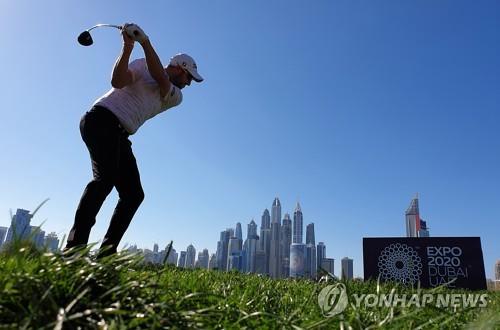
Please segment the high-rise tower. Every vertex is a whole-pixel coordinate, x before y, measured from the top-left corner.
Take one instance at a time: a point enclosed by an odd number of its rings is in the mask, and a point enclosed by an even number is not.
[[[306,259],[305,276],[311,278],[315,279],[317,272],[317,262],[316,249],[315,240],[314,223],[309,223],[306,228]]]
[[[311,223],[306,226],[306,245],[309,244],[315,245],[315,238],[314,223]]]
[[[180,254],[178,261],[178,267],[185,268],[186,266],[186,251],[181,251]]]
[[[281,273],[283,278],[286,278],[290,276],[290,248],[292,241],[292,222],[288,213],[286,213],[283,219],[281,230],[281,236],[280,240],[281,244],[280,250],[281,248],[282,266],[282,271]]]
[[[236,225],[235,233],[235,237],[241,240],[242,240],[242,231],[241,224],[239,221]]]
[[[256,271],[256,264],[255,266],[256,258],[257,246],[259,241],[259,237],[257,235],[257,226],[253,219],[248,225],[247,234],[247,238],[244,245],[244,260],[243,271],[248,272],[252,272],[252,273]]]
[[[16,214],[12,218],[11,225],[8,231],[5,243],[12,241],[14,239],[27,239],[30,235],[30,221],[32,217],[28,210],[17,209]]]
[[[261,233],[259,243],[259,250],[263,252],[256,254],[260,256],[259,262],[263,259],[264,262],[263,265],[259,265],[259,269],[263,269],[263,274],[269,274],[269,260],[270,252],[271,230],[270,215],[268,209],[265,209],[262,216],[261,221]]]
[[[496,281],[500,281],[500,260],[497,260],[495,266],[495,277]]]
[[[427,227],[427,223],[420,218],[419,208],[419,204],[418,193],[412,200],[405,214],[406,226],[406,237],[429,237],[429,231]]]
[[[281,265],[280,244],[281,222],[281,207],[279,199],[275,198],[272,206],[271,229],[270,249],[269,262],[269,273],[272,278],[280,278],[281,274]]]
[[[0,246],[2,245],[4,241],[7,234],[8,228],[6,227],[0,227]]]
[[[353,259],[347,258],[349,257],[343,257],[341,261],[341,278],[344,279],[352,280],[353,278]]]
[[[317,246],[317,265],[322,267],[322,261],[325,257],[326,259],[326,247],[324,243],[325,242],[319,242]]]
[[[220,239],[218,243],[217,244],[217,251],[216,255],[217,259],[217,268],[220,270],[227,270],[228,250],[229,245],[229,241],[231,237],[232,231],[231,229],[225,229],[227,230],[221,232],[220,235]]]
[[[303,241],[303,215],[299,202],[297,202],[296,208],[294,213],[293,228],[293,235],[292,242],[294,243],[301,244]]]
[[[406,236],[409,237],[417,237],[418,235],[418,231],[420,228],[419,204],[418,199],[418,193],[417,196],[413,198],[405,214],[406,220]]]
[[[186,262],[185,267],[188,268],[194,268],[196,255],[196,250],[192,244],[191,244],[187,247],[186,256]]]

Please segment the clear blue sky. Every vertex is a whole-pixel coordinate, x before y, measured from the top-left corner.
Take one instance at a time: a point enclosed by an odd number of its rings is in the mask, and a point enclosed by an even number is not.
[[[336,273],[344,256],[354,257],[354,275],[362,275],[362,236],[401,236],[405,234],[404,213],[415,193],[420,193],[421,217],[429,222],[431,236],[481,236],[487,275],[492,278],[495,259],[500,258],[500,92],[500,2],[496,1],[220,1],[14,1],[0,1],[2,129],[0,133],[0,215],[0,225],[9,226],[9,209],[23,208],[32,210],[47,197],[51,199],[31,222],[35,225],[45,220],[45,231],[55,231],[61,236],[69,231],[82,190],[91,177],[90,159],[78,132],[79,119],[97,97],[109,90],[111,68],[120,50],[121,40],[117,30],[107,29],[93,30],[94,45],[86,49],[75,42],[79,33],[93,24],[134,22],[143,27],[166,64],[170,56],[182,50],[194,56],[206,81],[184,89],[184,103],[146,123],[131,139],[140,170],[146,197],[122,242],[150,248],[156,242],[164,247],[172,238],[178,251],[192,243],[198,251],[206,247],[213,254],[220,231],[241,221],[244,235],[252,217],[260,225],[261,214],[278,195],[284,212],[292,213],[298,199],[304,213],[304,224],[315,222],[317,240],[326,242],[328,256],[336,259]],[[114,191],[105,203],[91,236],[92,242],[102,238],[117,199]],[[132,58],[142,57],[141,48],[137,45]]]

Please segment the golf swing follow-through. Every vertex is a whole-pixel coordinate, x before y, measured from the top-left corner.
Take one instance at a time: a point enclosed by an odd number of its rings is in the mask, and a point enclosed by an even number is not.
[[[102,257],[116,252],[119,243],[144,197],[138,169],[129,138],[145,121],[170,108],[179,105],[183,99],[181,89],[190,85],[192,80],[199,82],[203,81],[197,70],[197,66],[193,58],[186,54],[177,54],[171,58],[168,66],[163,66],[148,37],[137,24],[126,24],[122,26],[107,24],[99,24],[81,33],[77,40],[84,46],[91,46],[93,41],[89,31],[95,28],[105,26],[120,29],[123,40],[122,48],[113,68],[111,82],[112,88],[106,93],[95,101],[92,107],[80,120],[80,132],[90,154],[93,174],[93,179],[87,184],[77,208],[73,225],[69,233],[65,249],[84,246],[88,243],[91,228],[95,224],[97,215],[105,199],[114,187],[118,191],[119,199],[97,257]],[[128,62],[136,41],[143,49],[145,57]]]
[[[128,36],[132,38],[137,37],[142,33],[143,33],[141,29],[135,24],[131,23],[132,24],[125,24],[122,26],[110,24],[98,24],[88,29],[81,33],[78,37],[78,41],[81,45],[85,46],[89,46],[93,44],[93,40],[90,34],[90,31],[96,28],[103,27],[109,27],[116,28],[120,30],[125,31],[128,35]]]

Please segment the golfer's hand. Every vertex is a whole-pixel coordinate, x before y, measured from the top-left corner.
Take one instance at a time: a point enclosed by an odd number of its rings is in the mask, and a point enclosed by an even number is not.
[[[130,24],[129,23],[125,23],[121,32],[122,38],[123,38],[123,42],[124,46],[134,47],[134,39],[131,38],[126,31],[126,26]]]
[[[141,28],[137,25],[132,23],[133,24],[125,24],[123,29],[129,37],[138,42],[141,44],[150,39],[148,37]]]

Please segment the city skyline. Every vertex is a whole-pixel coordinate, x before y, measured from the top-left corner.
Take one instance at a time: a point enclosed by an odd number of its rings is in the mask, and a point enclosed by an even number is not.
[[[287,228],[281,225],[281,202],[277,196],[272,203],[270,214],[268,207],[262,212],[260,233],[265,239],[259,240],[257,223],[252,218],[247,226],[247,240],[243,241],[242,223],[237,222],[234,227],[229,227],[221,233],[220,240],[226,233],[224,240],[228,240],[227,253],[225,266],[218,264],[216,258],[216,253],[209,253],[209,249],[205,248],[196,255],[196,249],[192,243],[184,250],[180,252],[180,257],[173,246],[167,262],[181,267],[190,268],[198,267],[200,262],[199,256],[203,256],[200,264],[209,266],[211,260],[215,263],[211,268],[225,269],[236,262],[230,258],[232,248],[236,251],[244,249],[249,238],[256,238],[254,249],[258,247],[264,250],[266,259],[264,268],[258,271],[256,266],[247,261],[237,265],[251,272],[266,274],[273,278],[280,278],[289,277],[290,258],[290,248],[293,243],[304,245],[302,253],[310,258],[314,255],[314,264],[310,264],[301,277],[312,278],[316,274],[310,274],[312,270],[320,266],[326,270],[333,269],[331,273],[340,278],[344,275],[344,268],[348,268],[348,278],[363,277],[353,272],[353,260],[347,256],[341,258],[330,258],[322,252],[327,249],[323,241],[316,246],[315,239],[314,223],[310,223],[305,226],[306,232],[305,244],[302,244],[304,228],[302,209],[298,200],[295,207],[294,214],[293,230],[289,213],[285,213],[283,217],[283,224],[289,220],[289,240],[293,242],[288,247],[288,251],[284,246],[283,241],[287,242],[281,231],[273,234],[273,222],[275,231]],[[31,236],[37,246],[42,246],[47,237],[51,250],[56,251],[59,245],[59,238],[55,232],[46,235],[40,226],[31,226],[30,222],[33,217],[29,210],[17,209],[17,213],[13,215],[11,224],[15,222],[21,223],[21,236],[25,238]],[[406,234],[409,235],[409,228],[414,227],[415,237],[429,237],[429,232],[424,220],[420,218],[419,197],[418,192],[410,203],[405,213]],[[163,261],[168,245],[160,252],[158,243],[154,242],[152,251],[147,248],[138,248],[136,244],[122,247],[134,252],[142,250],[146,261],[157,263]],[[14,231],[12,225],[8,227],[0,227],[0,247],[11,239]],[[492,276],[486,278],[497,278],[500,267],[500,262],[496,261]],[[334,273],[334,260],[340,260],[339,271],[338,275]],[[280,268],[272,268],[271,265],[276,258],[274,264],[280,265]],[[277,237],[280,243],[272,243]],[[310,250],[306,249],[308,244],[313,246]],[[485,273],[489,274],[485,262]],[[34,212],[35,214],[47,199]],[[295,243],[292,239],[292,230],[294,235]],[[236,239],[231,244],[231,237]],[[272,247],[279,250],[273,252]],[[320,255],[324,260],[320,262]],[[343,262],[347,262],[346,267]]]
[[[47,248],[50,252],[55,252],[59,251],[59,238],[55,232],[46,233],[41,226],[35,226],[31,225],[31,220],[38,209],[38,207],[32,214],[29,210],[21,209],[17,209],[15,215],[14,213],[11,217],[10,227],[0,227],[0,250],[7,244],[11,243],[12,241],[23,240],[28,240],[33,242],[37,248]]]

